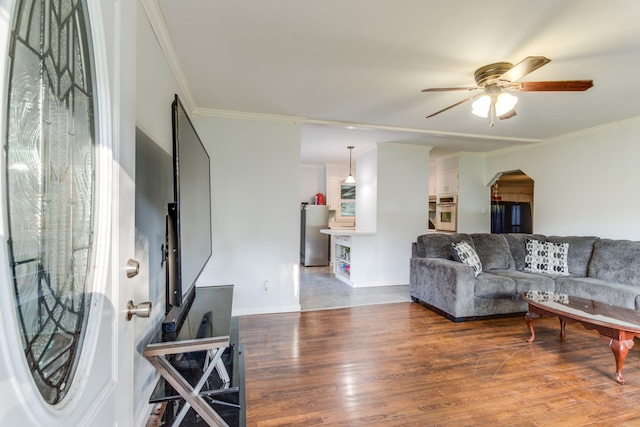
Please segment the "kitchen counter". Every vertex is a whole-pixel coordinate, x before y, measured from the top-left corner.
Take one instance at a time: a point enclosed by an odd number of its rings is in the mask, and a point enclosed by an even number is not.
[[[371,286],[377,278],[375,275],[371,276],[372,269],[370,265],[375,258],[375,245],[371,243],[377,233],[361,231],[354,229],[338,228],[340,229],[321,229],[320,232],[331,236],[331,263],[336,278],[353,287]]]
[[[371,232],[361,231],[353,229],[321,229],[320,232],[324,234],[335,236],[358,236],[375,235],[377,232]]]

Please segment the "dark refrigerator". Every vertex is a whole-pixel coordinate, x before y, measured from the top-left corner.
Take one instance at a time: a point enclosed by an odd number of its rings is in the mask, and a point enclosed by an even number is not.
[[[329,235],[320,233],[320,229],[328,229],[328,219],[329,215],[328,206],[324,205],[311,205],[303,203],[300,208],[301,212],[301,227],[300,250],[300,263],[307,267],[314,266],[327,266],[329,257]]]

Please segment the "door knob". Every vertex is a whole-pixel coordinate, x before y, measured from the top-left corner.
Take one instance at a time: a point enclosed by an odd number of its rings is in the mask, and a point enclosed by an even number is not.
[[[128,278],[131,278],[135,276],[139,273],[139,261],[133,259],[129,259],[127,262],[125,270],[126,270],[126,274]]]
[[[131,300],[127,302],[127,309],[126,313],[127,317],[127,321],[131,320],[133,316],[141,317],[146,318],[150,317],[152,310],[152,302],[143,302],[135,306]]]

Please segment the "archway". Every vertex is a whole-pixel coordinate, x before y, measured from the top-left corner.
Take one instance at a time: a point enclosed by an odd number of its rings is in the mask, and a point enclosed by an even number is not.
[[[520,170],[513,171],[508,171],[497,174],[490,184],[491,188],[491,233],[533,233],[533,213],[534,191],[534,180]]]

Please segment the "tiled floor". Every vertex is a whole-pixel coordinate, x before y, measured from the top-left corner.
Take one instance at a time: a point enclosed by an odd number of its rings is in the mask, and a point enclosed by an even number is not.
[[[302,267],[300,277],[300,302],[302,311],[309,311],[378,304],[411,301],[409,294],[409,285],[359,288],[353,288],[339,280],[335,278],[329,267]]]

